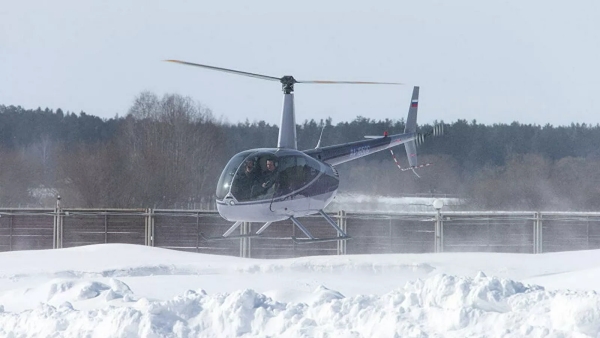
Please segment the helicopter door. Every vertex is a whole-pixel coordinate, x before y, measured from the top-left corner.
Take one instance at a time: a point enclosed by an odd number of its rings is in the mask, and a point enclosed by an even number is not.
[[[282,199],[285,201],[293,201],[291,208],[297,211],[304,210],[308,210],[309,206],[309,197],[306,193],[306,188],[314,179],[318,174],[318,170],[309,164],[306,157],[297,155],[279,157],[278,168],[277,186],[273,197],[276,200]]]

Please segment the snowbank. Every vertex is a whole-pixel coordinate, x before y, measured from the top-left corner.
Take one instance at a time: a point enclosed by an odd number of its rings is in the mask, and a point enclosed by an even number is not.
[[[554,269],[563,269],[568,265],[577,273],[577,267],[587,270],[594,262],[581,263],[581,257],[600,257],[600,252],[591,251],[578,253],[539,255],[496,254],[493,260],[476,254],[337,256],[268,261],[183,253],[173,251],[124,245],[99,246],[85,248],[0,254],[0,266],[17,274],[0,278],[0,337],[267,337],[598,337],[600,330],[600,296],[593,290],[550,289],[505,277],[487,276],[484,270],[522,273],[528,269],[536,274],[543,272],[539,262],[560,261]],[[44,260],[43,256],[62,256],[63,261],[46,265],[44,271],[34,271],[31,266],[11,266],[6,257],[22,263]],[[453,266],[459,271],[470,271],[470,276],[452,274]],[[88,259],[100,255],[106,256],[102,262]],[[66,267],[78,267],[86,270],[59,270]],[[557,284],[565,273],[556,273]],[[171,262],[171,269],[164,269],[165,262]],[[214,292],[205,291],[219,287],[222,291]],[[167,297],[176,288],[179,294]],[[587,276],[599,281],[599,275]]]

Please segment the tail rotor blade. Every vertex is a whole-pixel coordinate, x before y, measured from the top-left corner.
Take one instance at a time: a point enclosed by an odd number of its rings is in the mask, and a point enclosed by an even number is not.
[[[423,144],[425,136],[422,134],[418,134],[416,140],[416,145],[419,146],[422,144]]]
[[[434,126],[432,130],[426,133],[421,133],[417,134],[417,136],[415,140],[417,146],[418,146],[422,145],[425,141],[427,139],[431,137],[433,137],[442,136],[444,132],[444,128],[443,124],[439,124],[439,125]]]

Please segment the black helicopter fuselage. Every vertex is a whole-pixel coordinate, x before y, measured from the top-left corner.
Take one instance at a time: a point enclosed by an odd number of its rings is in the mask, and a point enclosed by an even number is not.
[[[352,160],[416,139],[415,133],[406,133],[302,151],[284,148],[263,148],[244,151],[232,157],[221,174],[216,193],[218,210],[221,216],[229,221],[272,222],[286,219],[292,216],[297,217],[315,213],[325,208],[335,197],[339,184],[339,175],[333,166]]]

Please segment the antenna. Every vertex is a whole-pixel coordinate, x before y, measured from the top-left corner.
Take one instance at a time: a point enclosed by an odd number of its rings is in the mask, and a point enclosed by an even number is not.
[[[320,135],[318,142],[315,148],[316,149],[318,149],[320,146],[321,142],[324,129],[326,125],[327,124],[324,124],[322,129]]]

